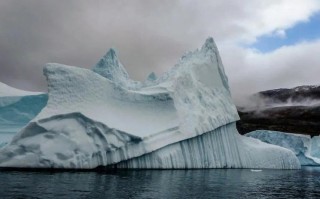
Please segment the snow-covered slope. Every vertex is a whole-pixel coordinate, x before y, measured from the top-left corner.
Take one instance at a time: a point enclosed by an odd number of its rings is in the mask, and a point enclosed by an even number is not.
[[[275,131],[261,130],[257,130],[246,134],[246,136],[255,138],[267,143],[277,145],[289,149],[295,153],[299,160],[302,165],[320,165],[320,139],[318,135],[312,138],[308,135],[304,135],[288,133],[281,132]]]
[[[112,50],[99,62],[93,72],[86,69],[58,64],[47,64],[43,71],[48,81],[49,100],[47,105],[33,121],[16,135],[12,142],[0,151],[0,167],[93,168],[100,166],[113,166],[119,163],[119,167],[140,168],[262,168],[295,169],[300,167],[299,162],[292,151],[277,146],[266,144],[254,139],[240,136],[235,127],[235,122],[239,119],[236,108],[231,99],[226,75],[216,46],[212,38],[209,38],[200,50],[185,55],[173,69],[159,77],[146,80],[154,83],[150,85],[130,80],[124,68],[120,63]]]

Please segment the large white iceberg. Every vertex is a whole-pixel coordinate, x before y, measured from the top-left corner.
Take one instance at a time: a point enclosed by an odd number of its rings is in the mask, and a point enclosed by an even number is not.
[[[315,136],[311,138],[310,135],[306,135],[287,133],[275,131],[263,130],[257,130],[246,134],[246,136],[258,139],[264,142],[271,144],[277,145],[288,149],[294,152],[303,166],[320,166],[320,136]]]
[[[33,92],[20,90],[9,86],[5,84],[0,82],[0,148],[12,139],[14,135],[36,116],[47,103],[47,95],[43,93],[37,92]]]
[[[47,78],[49,99],[47,105],[40,114],[15,136],[11,143],[0,151],[0,167],[67,168],[89,169],[104,166],[123,168],[259,168],[294,169],[300,168],[300,163],[292,151],[278,146],[267,144],[255,139],[239,135],[234,124],[239,119],[236,108],[232,102],[227,79],[217,48],[212,38],[208,38],[201,49],[197,50],[182,57],[179,63],[168,72],[157,78],[153,74],[144,82],[138,82],[131,80],[112,49],[107,53],[92,71],[86,69],[58,64],[47,64],[44,69],[44,73]]]

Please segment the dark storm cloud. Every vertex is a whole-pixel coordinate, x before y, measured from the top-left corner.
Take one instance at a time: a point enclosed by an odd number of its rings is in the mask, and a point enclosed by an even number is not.
[[[235,46],[240,42],[254,41],[257,36],[267,33],[281,27],[286,27],[296,21],[303,20],[313,12],[315,0],[296,1],[291,5],[305,9],[300,12],[291,13],[291,17],[281,16],[281,9],[275,14],[279,13],[279,20],[270,19],[269,6],[283,6],[291,2],[286,0],[279,2],[274,0],[263,3],[253,0],[203,1],[199,2],[190,0],[179,1],[165,0],[158,1],[152,0],[141,0],[129,1],[119,0],[113,1],[109,0],[105,1],[99,0],[94,1],[74,0],[65,1],[39,0],[1,0],[0,5],[0,81],[21,89],[34,90],[46,90],[46,84],[42,73],[42,69],[45,63],[52,62],[89,68],[93,66],[108,49],[112,47],[118,51],[120,59],[127,69],[132,78],[142,80],[149,73],[154,71],[158,74],[173,66],[185,51],[192,50],[200,46],[208,36],[213,36],[221,50],[228,74],[231,79],[232,87],[238,89],[239,85],[243,85],[249,91],[257,88],[246,83],[247,74],[239,74],[238,63],[246,64],[245,69],[252,71],[250,67],[256,67],[247,58],[248,52],[244,49],[230,50],[227,45]],[[280,82],[281,78],[276,78],[271,82]],[[299,4],[308,5],[303,7]]]

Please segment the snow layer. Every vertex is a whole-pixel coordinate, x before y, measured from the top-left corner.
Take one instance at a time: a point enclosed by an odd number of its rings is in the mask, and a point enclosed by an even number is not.
[[[8,85],[1,82],[0,83],[0,99],[1,97],[16,96],[20,96],[35,95],[44,94],[40,92],[36,92],[26,91],[18,89],[8,86]]]
[[[246,136],[255,138],[260,140],[264,142],[280,146],[289,149],[294,152],[303,166],[311,165],[313,166],[320,165],[320,140],[318,135],[312,138],[308,135],[304,135],[296,134],[265,130],[257,130],[246,134]]]
[[[86,69],[58,64],[47,64],[44,70],[48,83],[49,99],[47,105],[31,123],[19,132],[12,141],[0,151],[0,166],[5,167],[83,168],[91,168],[112,165],[134,158],[141,162],[140,158],[147,157],[154,160],[160,157],[161,161],[126,164],[131,168],[262,168],[295,169],[300,167],[298,160],[291,151],[280,147],[264,144],[254,139],[240,136],[233,123],[239,119],[236,108],[231,99],[226,75],[216,46],[212,38],[209,38],[200,50],[185,55],[173,69],[156,79],[153,77],[148,79],[151,84],[138,83],[129,79],[128,75],[118,60],[113,50],[108,52],[92,71]],[[191,154],[184,159],[175,154]],[[167,161],[169,157],[173,158],[171,162]],[[202,143],[208,138],[207,144]],[[202,152],[197,151],[202,147]]]

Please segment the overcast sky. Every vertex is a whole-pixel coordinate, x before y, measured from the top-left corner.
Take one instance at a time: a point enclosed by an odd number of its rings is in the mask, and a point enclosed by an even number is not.
[[[262,90],[283,87],[292,87],[305,84],[320,84],[320,0],[222,0],[218,1],[206,0],[199,1],[183,0],[179,1],[169,0],[109,0],[96,0],[92,1],[76,0],[63,1],[41,0],[0,0],[0,81],[17,88],[35,91],[46,91],[45,79],[42,74],[42,69],[45,63],[53,62],[82,67],[90,68],[95,65],[108,49],[112,47],[116,49],[121,60],[133,79],[140,80],[144,79],[150,72],[155,71],[158,75],[174,65],[184,52],[193,50],[201,46],[207,37],[211,36],[215,39],[221,54],[235,101],[239,104],[245,95]]]

